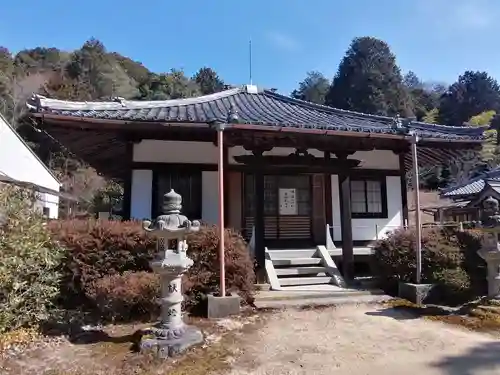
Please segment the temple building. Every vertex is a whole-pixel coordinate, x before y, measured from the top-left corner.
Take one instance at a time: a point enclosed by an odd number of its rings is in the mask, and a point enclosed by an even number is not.
[[[483,129],[426,124],[405,119],[377,116],[336,109],[294,99],[251,85],[246,85],[214,94],[193,98],[158,101],[130,101],[120,98],[107,102],[67,102],[36,95],[28,103],[32,117],[39,126],[103,174],[123,179],[125,188],[124,210],[126,218],[141,219],[154,217],[160,213],[162,196],[172,188],[183,196],[184,215],[191,219],[200,219],[207,224],[217,224],[219,215],[218,164],[223,168],[224,203],[223,207],[225,226],[237,229],[248,239],[252,238],[255,256],[260,267],[264,268],[267,251],[286,251],[292,249],[313,249],[318,245],[328,245],[341,253],[346,277],[357,248],[364,249],[373,241],[406,224],[408,218],[406,172],[412,168],[411,141],[417,137],[418,162],[420,166],[441,164],[480,147]]]
[[[483,201],[490,196],[500,199],[500,167],[483,173],[460,184],[451,186],[441,191],[439,196],[452,201],[448,204],[433,208],[435,221],[442,222],[466,222],[479,220]]]

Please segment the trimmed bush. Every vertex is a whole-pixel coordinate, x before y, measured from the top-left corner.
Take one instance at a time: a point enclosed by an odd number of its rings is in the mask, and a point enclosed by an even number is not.
[[[194,265],[190,268],[183,281],[184,290],[187,297],[186,308],[194,308],[207,293],[219,293],[219,277],[220,273],[219,252],[219,234],[216,226],[209,227],[202,227],[200,231],[188,237],[188,256],[194,260]],[[253,304],[253,296],[255,289],[255,279],[254,266],[245,241],[239,233],[231,229],[225,229],[225,259],[226,287],[228,291],[238,292],[243,301],[249,304]]]
[[[85,290],[98,280],[109,275],[121,274],[127,271],[150,271],[149,262],[156,252],[156,245],[153,239],[146,234],[139,222],[129,221],[122,222],[118,221],[96,220],[68,220],[51,222],[49,228],[54,238],[58,240],[60,244],[66,248],[67,252],[62,264],[64,275],[62,286],[62,292],[65,298],[64,302],[73,306],[87,303]]]
[[[439,285],[440,297],[446,300],[456,298],[462,299],[470,296],[483,294],[486,290],[485,263],[477,254],[480,244],[480,234],[470,231],[460,232],[453,228],[428,228],[422,230],[422,282],[433,283]],[[415,282],[416,263],[415,244],[415,232],[411,230],[401,230],[390,233],[387,238],[378,242],[375,247],[374,267],[382,288],[388,293],[395,294],[398,282]]]
[[[114,321],[129,321],[138,318],[146,318],[150,319],[158,315],[159,307],[157,300],[160,294],[160,285],[158,276],[152,273],[146,272],[138,272],[136,273],[127,271],[121,275],[117,274],[102,277],[88,285],[85,292],[88,298],[94,302],[96,308],[100,314],[102,319]]]
[[[140,222],[87,221],[73,220],[71,221],[51,222],[50,229],[54,237],[68,250],[63,262],[64,277],[62,287],[64,298],[63,303],[67,306],[85,306],[96,309],[110,319],[123,320],[129,319],[136,311],[142,309],[138,305],[145,306],[144,302],[131,303],[135,297],[124,294],[128,283],[134,283],[130,287],[132,295],[139,291],[137,284],[145,280],[145,276],[132,276],[128,271],[136,273],[151,272],[149,262],[156,253],[156,244],[155,239],[145,233]],[[202,227],[200,231],[188,237],[188,255],[194,260],[194,264],[185,275],[183,281],[183,290],[186,297],[184,306],[190,310],[196,308],[207,293],[219,293],[219,237],[217,227]],[[225,252],[226,284],[228,291],[237,291],[245,302],[252,304],[255,278],[253,264],[244,239],[236,231],[225,229]],[[124,317],[115,316],[110,312],[111,306],[117,306],[124,311]],[[109,306],[104,302],[106,293],[109,293]],[[111,285],[118,285],[115,293]]]
[[[0,293],[0,332],[28,326],[35,326],[49,318],[54,307],[54,302],[59,293],[60,273],[60,263],[64,250],[55,242],[51,238],[46,228],[46,224],[40,212],[34,206],[34,195],[30,192],[10,186],[2,185],[0,189]]]

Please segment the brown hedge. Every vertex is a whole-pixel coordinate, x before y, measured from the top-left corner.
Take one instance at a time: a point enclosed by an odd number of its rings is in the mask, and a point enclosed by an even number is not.
[[[157,300],[159,296],[160,285],[158,276],[149,272],[136,272],[126,271],[125,273],[105,276],[95,281],[88,285],[85,292],[87,296],[94,304],[102,319],[113,321],[130,321],[136,319],[147,319],[156,318],[159,310],[159,306]]]
[[[85,288],[97,280],[108,275],[120,274],[127,271],[137,272],[150,270],[149,261],[154,254],[156,247],[154,240],[146,235],[139,222],[129,221],[69,220],[53,221],[49,224],[49,228],[54,238],[68,250],[62,264],[64,276],[62,287],[62,292],[66,301],[72,304],[77,303],[84,303],[85,295]]]
[[[154,239],[146,234],[139,222],[69,220],[52,222],[49,226],[52,235],[68,250],[61,266],[64,276],[62,286],[63,303],[72,307],[79,305],[96,308],[103,314],[110,316],[108,307],[101,302],[105,293],[114,293],[110,285],[125,285],[129,283],[139,283],[138,276],[131,276],[128,272],[150,272],[149,262],[156,253],[156,245]],[[217,227],[202,227],[201,231],[188,237],[188,255],[194,260],[194,264],[186,274],[183,280],[183,290],[186,296],[185,306],[190,309],[195,308],[207,293],[218,293],[219,279],[219,237]],[[244,239],[236,231],[225,229],[225,255],[226,283],[228,291],[237,291],[246,303],[253,303],[254,282],[255,276],[252,262]],[[122,295],[125,287],[120,289],[121,296],[109,295],[115,305],[120,298],[124,299],[123,306],[128,306],[126,300],[133,300],[134,297]],[[132,294],[138,290],[135,286],[131,286]],[[113,276],[126,274],[122,279]],[[124,307],[124,315],[128,314],[128,309]],[[121,319],[117,315],[112,319]]]
[[[188,297],[189,304],[195,304],[208,293],[219,293],[219,277],[220,273],[219,252],[219,236],[217,226],[207,226],[202,228],[199,232],[188,237],[188,256],[193,259],[194,263],[184,278],[184,288],[185,292]],[[243,301],[249,304],[253,303],[253,297],[255,285],[255,280],[254,265],[248,250],[247,244],[241,235],[237,232],[231,229],[225,229],[225,257],[226,287],[228,291],[238,292]]]

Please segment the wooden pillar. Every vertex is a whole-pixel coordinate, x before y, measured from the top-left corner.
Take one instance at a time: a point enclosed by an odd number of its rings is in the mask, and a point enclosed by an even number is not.
[[[265,237],[264,214],[264,176],[261,168],[257,168],[254,177],[256,202],[254,223],[255,229],[255,254],[257,265],[257,283],[265,283],[265,243],[264,239]]]
[[[333,225],[333,213],[332,196],[331,173],[324,173],[324,194],[325,210],[325,214],[326,224]],[[325,160],[328,161],[332,158],[330,152],[325,152],[324,155]]]
[[[228,155],[228,147],[224,145],[223,154],[223,169],[225,172],[223,178],[224,191],[228,199],[224,199],[224,219],[226,229],[228,227],[229,219],[229,196],[230,192],[229,181],[229,170],[228,166],[229,162]]]
[[[352,219],[350,185],[350,177],[347,171],[342,171],[339,175],[339,187],[340,201],[341,223],[342,249],[342,267],[344,279],[348,282],[354,280],[354,255],[353,244]]]
[[[225,124],[218,124],[217,130],[218,156],[218,215],[219,237],[219,253],[220,275],[220,296],[224,298],[226,294],[225,281],[225,217],[224,188],[226,182],[224,176],[225,157],[224,146],[224,128]]]
[[[128,140],[126,141],[125,162],[126,166],[125,170],[124,183],[124,194],[123,198],[122,217],[123,220],[130,220],[131,216],[131,211],[132,189],[132,178],[133,172],[132,168],[133,158],[134,142]]]
[[[326,245],[326,234],[325,229],[326,225],[325,204],[324,184],[325,176],[324,174],[319,173],[317,174],[312,174],[312,189],[311,193],[312,197],[312,235],[314,243],[318,245]]]
[[[412,160],[413,164],[412,166],[413,180],[413,186],[415,197],[415,214],[416,236],[416,279],[416,283],[420,285],[421,279],[421,270],[422,266],[421,255],[421,240],[422,236],[421,223],[420,200],[419,191],[418,156],[417,150],[418,136],[414,134],[411,141]]]
[[[401,189],[402,208],[403,222],[403,226],[407,226],[409,222],[408,200],[407,195],[407,184],[405,166],[405,152],[400,152],[399,155],[400,177]]]

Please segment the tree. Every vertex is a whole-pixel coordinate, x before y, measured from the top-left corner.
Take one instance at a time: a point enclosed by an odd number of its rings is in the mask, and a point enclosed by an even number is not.
[[[485,111],[481,113],[470,118],[468,122],[469,125],[476,126],[486,126],[490,125],[491,121],[492,121],[496,114],[496,112],[492,110],[488,110],[490,111]]]
[[[134,98],[138,93],[135,81],[129,77],[120,63],[114,58],[112,54],[107,53],[105,46],[98,40],[93,38],[83,44],[82,48],[74,52],[66,69],[68,77],[73,80],[78,88],[77,90],[86,96],[90,96],[90,99],[108,99],[115,97]],[[79,100],[88,100],[89,98],[82,98]]]
[[[433,85],[426,83],[419,79],[417,75],[413,71],[409,71],[404,77],[403,82],[409,94],[412,103],[414,115],[418,121],[423,121],[427,114],[439,105],[439,99],[441,94],[434,90]],[[437,119],[432,122],[436,123]]]
[[[197,83],[198,86],[202,95],[206,95],[218,92],[223,91],[225,86],[224,82],[219,77],[216,72],[212,69],[207,67],[203,67],[193,76],[192,80]]]
[[[437,124],[438,122],[439,112],[437,108],[433,108],[424,115],[421,120],[423,122],[431,124]]]
[[[403,82],[406,87],[410,89],[419,89],[423,88],[423,83],[413,71],[409,71],[403,78]]]
[[[410,99],[402,78],[400,70],[396,63],[395,57],[386,43],[375,38],[369,37],[362,37],[354,39],[340,65],[326,98],[326,104],[333,107],[379,115],[395,116],[397,114],[404,116],[411,116],[413,111]]]
[[[64,67],[69,60],[70,54],[55,48],[35,47],[37,48],[23,50],[17,53],[15,57],[15,62],[16,66],[21,67],[24,71],[28,72],[32,71],[39,72],[43,70],[53,71],[60,70]]]
[[[142,100],[161,100],[185,98],[200,95],[200,89],[196,82],[186,77],[183,71],[173,69],[168,73],[164,73],[157,75],[152,75],[149,81],[139,87],[140,94],[138,95],[137,99]]]
[[[6,47],[0,47],[0,111],[10,122],[13,115],[13,109],[14,105],[13,100],[13,80],[15,76],[15,66],[14,61],[10,52]]]
[[[439,105],[439,123],[460,126],[474,116],[482,112],[491,110],[500,111],[500,88],[497,82],[485,72],[479,72],[467,71],[460,76],[457,82],[451,85],[446,93],[442,95]]]
[[[499,117],[497,116],[495,111],[485,111],[471,118],[468,122],[469,125],[487,127],[489,128],[484,132],[485,140],[482,144],[480,156],[481,161],[477,163],[479,168],[486,169],[497,167],[500,163],[500,148],[499,146],[500,142],[498,129],[499,121]]]
[[[21,67],[17,66],[12,56],[7,49],[0,47],[0,111],[12,126],[18,127],[18,120],[22,117],[26,110],[26,101],[33,92],[37,92],[44,83],[47,78],[44,74],[35,72],[31,74],[26,74]]]
[[[305,79],[299,83],[299,88],[293,91],[291,94],[293,98],[315,103],[318,104],[325,104],[325,99],[330,87],[330,83],[328,79],[321,73],[316,71],[311,71],[306,74]]]

